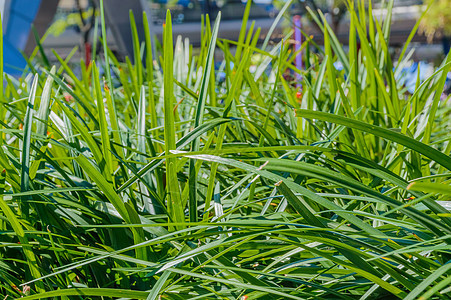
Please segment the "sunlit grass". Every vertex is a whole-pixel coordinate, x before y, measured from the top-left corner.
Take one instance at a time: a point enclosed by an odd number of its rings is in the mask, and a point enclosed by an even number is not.
[[[197,56],[188,41],[172,37],[170,13],[166,18],[163,43],[152,53],[150,32],[145,31],[145,42],[141,50],[133,20],[134,62],[119,63],[107,48],[97,61],[76,66],[59,57],[57,68],[49,68],[35,60],[29,64],[36,70],[16,79],[3,75],[6,83],[2,96],[0,165],[5,171],[0,178],[0,292],[12,298],[33,299],[112,299],[308,299],[367,299],[448,297],[451,267],[451,215],[444,202],[449,200],[451,175],[450,108],[441,94],[451,65],[449,54],[438,70],[411,93],[395,79],[411,55],[403,50],[399,61],[393,63],[387,44],[391,20],[373,21],[371,7],[349,5],[351,24],[347,53],[324,20],[315,19],[324,31],[325,48],[318,48],[309,38],[303,44],[307,70],[295,69],[291,33],[279,43],[258,45],[260,30],[246,24],[251,6],[249,0],[237,42],[219,39],[220,14],[212,27],[207,17],[202,24],[202,43]],[[214,69],[214,48],[221,49],[225,57],[218,71]],[[302,75],[302,91],[297,88],[293,73]],[[333,63],[340,62],[344,70],[337,70]],[[100,72],[111,69],[111,76]]]

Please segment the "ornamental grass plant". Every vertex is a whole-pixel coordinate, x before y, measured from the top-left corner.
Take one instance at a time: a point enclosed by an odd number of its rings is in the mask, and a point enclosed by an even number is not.
[[[261,44],[260,30],[247,20],[252,2],[248,0],[238,41],[219,39],[220,13],[212,25],[208,17],[202,20],[201,43],[196,56],[188,40],[172,37],[171,16],[168,11],[162,43],[152,52],[150,31],[145,27],[145,42],[141,44],[131,15],[134,57],[119,63],[103,41],[103,53],[95,61],[74,63],[56,55],[58,63],[53,67],[38,44],[38,56],[30,58],[27,72],[19,79],[4,74],[0,86],[0,145],[0,252],[0,293],[7,299],[391,299],[448,299],[451,291],[451,216],[450,211],[451,125],[449,96],[442,94],[451,63],[449,54],[431,77],[417,83],[413,94],[402,84],[402,68],[407,65],[412,52],[406,51],[421,19],[411,33],[395,62],[389,49],[392,0],[387,5],[386,19],[374,19],[370,2],[348,3],[350,24],[348,48],[343,47],[321,13],[310,15],[324,32],[324,48],[307,36],[301,47],[306,69],[296,69],[290,31],[282,41],[270,42],[270,32]],[[276,23],[290,7],[290,1],[281,10]],[[215,59],[215,51],[223,53],[223,60]],[[299,73],[301,82],[294,80]]]

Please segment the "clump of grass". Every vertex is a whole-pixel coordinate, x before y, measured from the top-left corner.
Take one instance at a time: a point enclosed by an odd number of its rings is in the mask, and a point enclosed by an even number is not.
[[[143,49],[139,43],[135,23],[131,22],[136,64],[118,62],[105,45],[104,59],[86,64],[80,61],[81,76],[76,76],[70,63],[58,56],[58,68],[29,63],[33,70],[18,80],[3,75],[7,83],[2,94],[0,166],[5,170],[0,177],[0,242],[0,290],[3,295],[22,299],[71,298],[192,299],[355,299],[445,297],[449,291],[451,220],[445,201],[449,200],[450,156],[450,111],[441,95],[451,61],[449,54],[438,70],[410,94],[395,80],[409,57],[406,44],[398,61],[394,64],[388,50],[392,1],[388,5],[388,16],[384,21],[374,20],[370,5],[348,3],[351,22],[347,53],[325,21],[312,16],[324,32],[325,48],[319,48],[308,38],[301,49],[317,47],[318,53],[306,51],[306,70],[293,68],[290,36],[271,47],[257,45],[261,32],[252,25],[246,30],[252,1],[248,1],[238,42],[218,38],[220,14],[213,27],[207,17],[202,24],[202,41],[199,55],[194,56],[188,40],[177,39],[174,48],[170,13],[167,17],[163,43],[159,53],[152,53],[150,34],[147,30]],[[214,69],[214,52],[217,47],[225,54],[219,72]],[[289,79],[288,72],[302,75],[302,92]],[[254,54],[261,57],[259,64],[250,68]],[[334,62],[343,64],[342,72],[334,68]],[[101,67],[107,74],[98,74]]]

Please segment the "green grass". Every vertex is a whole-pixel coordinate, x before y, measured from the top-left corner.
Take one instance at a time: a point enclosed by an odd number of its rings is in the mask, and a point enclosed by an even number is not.
[[[349,51],[345,51],[330,27],[312,13],[312,17],[324,31],[325,48],[319,48],[308,38],[304,44],[307,70],[296,70],[289,32],[284,40],[270,45],[268,38],[259,46],[260,30],[248,25],[249,0],[237,42],[219,38],[220,14],[212,27],[208,18],[203,19],[201,46],[197,56],[188,41],[172,37],[171,16],[167,15],[162,44],[155,45],[157,52],[152,54],[151,33],[145,30],[145,43],[139,44],[135,22],[131,21],[135,63],[117,61],[103,40],[104,55],[86,67],[82,60],[78,67],[59,57],[56,69],[45,66],[46,59],[29,61],[34,71],[17,79],[2,75],[7,85],[2,86],[0,167],[5,170],[0,177],[0,294],[14,299],[334,299],[449,298],[451,269],[451,216],[442,201],[449,201],[451,172],[450,113],[449,99],[441,99],[445,78],[451,67],[451,56],[446,57],[439,69],[411,94],[395,79],[412,54],[402,51],[401,60],[393,62],[387,43],[391,20],[373,21],[371,7],[348,5],[351,22]],[[220,69],[226,75],[223,81],[214,70],[214,49],[220,49],[225,57]],[[296,89],[293,73],[302,74],[302,92]],[[339,72],[332,63],[339,61],[345,68]]]

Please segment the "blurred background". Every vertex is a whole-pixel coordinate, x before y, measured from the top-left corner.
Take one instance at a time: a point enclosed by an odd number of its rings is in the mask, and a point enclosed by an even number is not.
[[[5,71],[10,74],[21,73],[26,65],[24,57],[30,55],[36,47],[36,39],[41,39],[42,49],[51,59],[53,49],[63,58],[70,54],[76,59],[91,60],[93,49],[101,50],[100,42],[93,47],[95,31],[101,38],[99,4],[99,0],[0,0],[3,30]],[[149,17],[149,25],[157,43],[161,39],[162,27],[166,10],[170,9],[172,13],[174,36],[180,35],[185,38],[195,47],[199,45],[201,22],[206,22],[201,15],[208,15],[213,21],[219,10],[222,14],[219,38],[237,39],[246,2],[238,0],[105,0],[105,13],[107,21],[107,39],[109,47],[120,59],[131,54],[132,48],[129,21],[129,10],[133,11],[139,29],[143,27],[142,11],[146,11]],[[305,36],[312,36],[313,41],[321,45],[323,41],[318,27],[306,10],[308,6],[314,11],[321,10],[340,41],[346,46],[348,35],[349,20],[345,0],[292,0],[289,9],[272,33],[271,39],[276,42],[294,26],[292,21],[294,16],[300,16],[300,26]],[[414,37],[410,47],[415,49],[410,59],[433,65],[435,61],[440,61],[449,50],[451,31],[451,0],[435,0]],[[394,0],[393,23],[390,38],[391,53],[396,57],[418,19],[431,0]],[[255,0],[251,7],[250,19],[255,21],[255,27],[261,27],[261,41],[263,41],[280,10],[286,3],[285,1]],[[374,18],[384,18],[386,12],[384,8],[387,3],[383,1],[372,1]]]

